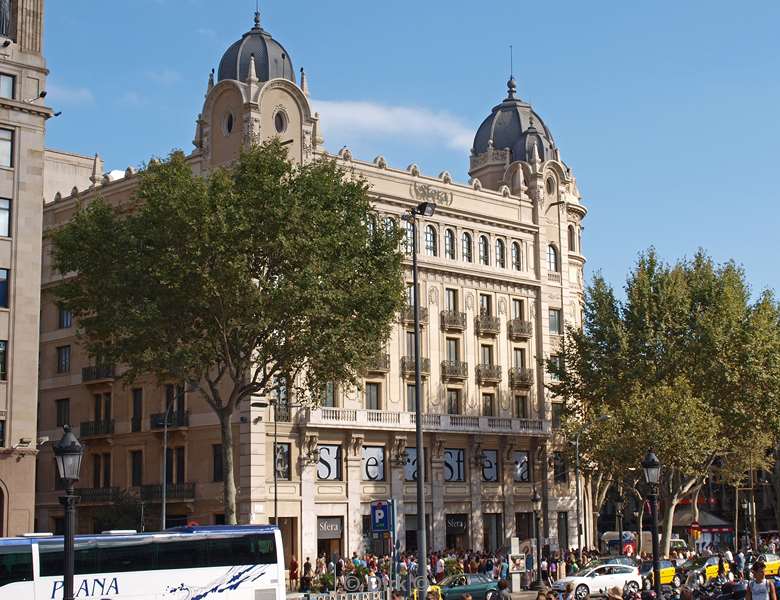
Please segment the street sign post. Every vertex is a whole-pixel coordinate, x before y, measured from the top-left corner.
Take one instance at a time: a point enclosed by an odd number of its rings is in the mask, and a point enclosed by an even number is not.
[[[371,526],[371,530],[374,532],[385,532],[390,531],[390,525],[391,511],[389,503],[385,501],[377,501],[372,503],[370,508]]]

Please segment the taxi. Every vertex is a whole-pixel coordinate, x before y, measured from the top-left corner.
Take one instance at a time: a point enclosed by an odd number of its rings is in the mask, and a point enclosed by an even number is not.
[[[765,571],[765,576],[776,576],[780,575],[780,555],[776,554],[768,553],[764,553],[758,556],[758,560],[762,561],[766,564]]]
[[[702,585],[718,578],[718,566],[719,560],[718,556],[711,556],[709,557],[697,557],[689,560],[680,565],[677,570],[682,581],[691,578]],[[733,580],[733,575],[730,571],[730,566],[727,560],[723,560],[724,572],[729,580]]]
[[[670,585],[678,589],[682,583],[682,577],[677,568],[670,560],[660,560],[660,581],[661,585]],[[653,584],[654,574],[652,561],[643,561],[639,567],[639,573],[642,578],[643,586],[644,590],[649,590],[653,588]]]

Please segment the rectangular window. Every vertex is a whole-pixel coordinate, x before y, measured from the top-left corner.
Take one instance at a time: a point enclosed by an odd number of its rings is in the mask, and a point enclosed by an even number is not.
[[[291,480],[291,443],[276,443],[276,458],[275,465],[277,477],[278,480],[287,481]]]
[[[103,469],[102,478],[102,487],[111,487],[111,454],[102,454],[102,465]]]
[[[561,310],[559,309],[549,308],[549,333],[559,335],[563,332],[562,331]]]
[[[172,484],[174,481],[173,473],[174,467],[174,448],[168,447],[165,453],[165,484]]]
[[[66,399],[58,399],[55,401],[56,407],[56,423],[57,427],[62,427],[70,424],[70,408],[69,399],[65,398]]]
[[[6,447],[5,446],[6,442],[5,427],[5,420],[0,420],[0,448]]]
[[[212,447],[212,458],[213,462],[212,469],[212,481],[217,482],[223,481],[223,469],[222,448],[222,444],[214,444]]]
[[[482,480],[486,482],[497,482],[499,474],[498,455],[498,450],[483,450],[481,464],[482,462]]]
[[[559,371],[561,368],[561,359],[560,355],[550,355],[550,362],[552,363],[552,367]],[[550,379],[553,381],[559,381],[561,376],[556,372],[550,371]]]
[[[362,460],[362,481],[385,481],[385,456],[384,447],[380,446],[364,446]]]
[[[482,345],[480,353],[481,360],[481,364],[486,365],[493,365],[493,345]]]
[[[453,415],[457,415],[461,414],[460,401],[460,390],[456,389],[447,390],[447,408],[448,414]]]
[[[417,481],[417,470],[418,464],[416,447],[410,447],[406,449],[406,460],[404,466],[404,473],[405,481]],[[431,481],[430,474],[430,464],[426,459],[425,463],[424,474],[425,481]],[[423,453],[426,458],[428,455],[428,448],[423,448]]]
[[[56,351],[57,353],[57,373],[62,374],[71,372],[70,371],[71,347],[69,345],[65,346],[57,347]]]
[[[482,415],[488,417],[495,416],[494,409],[495,399],[493,394],[482,394]]]
[[[61,306],[58,306],[58,328],[63,329],[70,328],[72,325],[72,313],[68,310]]]
[[[11,237],[11,199],[0,198],[0,237]]]
[[[141,426],[143,415],[143,388],[132,388],[132,406],[131,429],[132,432],[136,432],[141,431]]]
[[[14,99],[15,76],[3,73],[0,73],[0,97],[10,99]]]
[[[551,405],[551,413],[552,429],[560,429],[562,422],[563,410],[564,406],[563,403],[557,402],[553,402]]]
[[[453,362],[460,361],[459,346],[459,340],[456,338],[447,338],[446,342],[447,348],[447,360]]]
[[[131,473],[131,486],[136,487],[143,485],[143,454],[141,450],[130,451]]]
[[[0,308],[9,308],[9,269],[0,269]]]
[[[183,483],[186,481],[185,476],[185,448],[181,446],[175,449],[176,455],[176,483]]]
[[[330,481],[342,481],[342,454],[340,445],[318,445],[319,459],[317,466],[317,476],[319,480]]]
[[[406,356],[415,359],[415,336],[414,331],[406,331]]]
[[[322,407],[336,407],[336,387],[334,382],[326,382],[324,391]]]
[[[458,294],[456,289],[446,288],[446,295],[445,306],[446,310],[456,312],[454,311],[458,311]]]
[[[0,381],[7,381],[7,356],[8,342],[4,340],[0,340]]]
[[[558,540],[559,548],[569,548],[569,539],[568,530],[569,532],[568,516],[568,512],[558,512],[557,517],[557,522]]]
[[[407,412],[415,412],[416,407],[415,386],[414,384],[407,384],[406,389],[406,408]]]
[[[523,300],[519,299],[512,299],[512,315],[513,319],[524,319],[524,305]]]
[[[514,474],[514,482],[530,482],[529,455],[528,451],[516,451],[513,453],[514,467],[515,465]]]
[[[480,315],[487,316],[492,316],[492,297],[488,294],[480,294]]]
[[[413,308],[414,306],[414,290],[413,283],[406,283],[406,303],[408,307]]]
[[[5,167],[13,167],[13,140],[14,134],[12,130],[0,128],[0,166]]]
[[[516,368],[524,368],[526,364],[525,355],[525,349],[521,348],[513,348],[513,366]]]
[[[185,397],[184,386],[181,384],[166,384],[165,388],[166,400],[166,410],[173,405],[172,411],[178,414],[184,414],[185,410]]]
[[[444,479],[448,482],[460,482],[465,481],[465,450],[461,448],[453,449],[444,449]]]
[[[524,419],[528,419],[528,397],[523,395],[515,395],[515,414],[517,418]]]
[[[365,383],[365,408],[369,410],[381,410],[381,393],[380,395],[381,388],[379,383]]]
[[[100,454],[96,454],[92,456],[93,470],[93,488],[100,488],[101,479],[101,462],[102,458]]]
[[[568,472],[566,460],[561,452],[555,452],[553,456],[554,470],[554,479],[555,483],[568,483]]]

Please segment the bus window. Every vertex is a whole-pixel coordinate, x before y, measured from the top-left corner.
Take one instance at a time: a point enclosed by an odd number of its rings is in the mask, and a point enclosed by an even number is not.
[[[206,566],[206,540],[195,538],[174,538],[167,540],[160,540],[157,544],[157,568],[163,570],[172,569],[197,568]]]
[[[52,542],[39,542],[39,549],[40,571],[41,576],[62,576],[64,560],[63,555],[63,545],[62,541],[56,541]]]
[[[32,563],[32,547],[28,545],[23,545],[0,547],[0,588],[8,584],[33,580]]]
[[[99,568],[99,573],[111,573],[154,570],[157,562],[155,553],[156,547],[151,538],[136,539],[113,541],[101,541],[98,546]]]

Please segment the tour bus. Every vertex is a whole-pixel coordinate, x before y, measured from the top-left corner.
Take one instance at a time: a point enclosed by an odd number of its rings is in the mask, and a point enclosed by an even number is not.
[[[285,600],[286,592],[283,552],[280,532],[276,526],[194,526],[172,528],[160,533],[110,532],[98,535],[80,535],[75,537],[74,599],[86,600]],[[61,600],[63,596],[63,537],[43,534],[31,534],[23,537],[0,539],[0,600]]]

